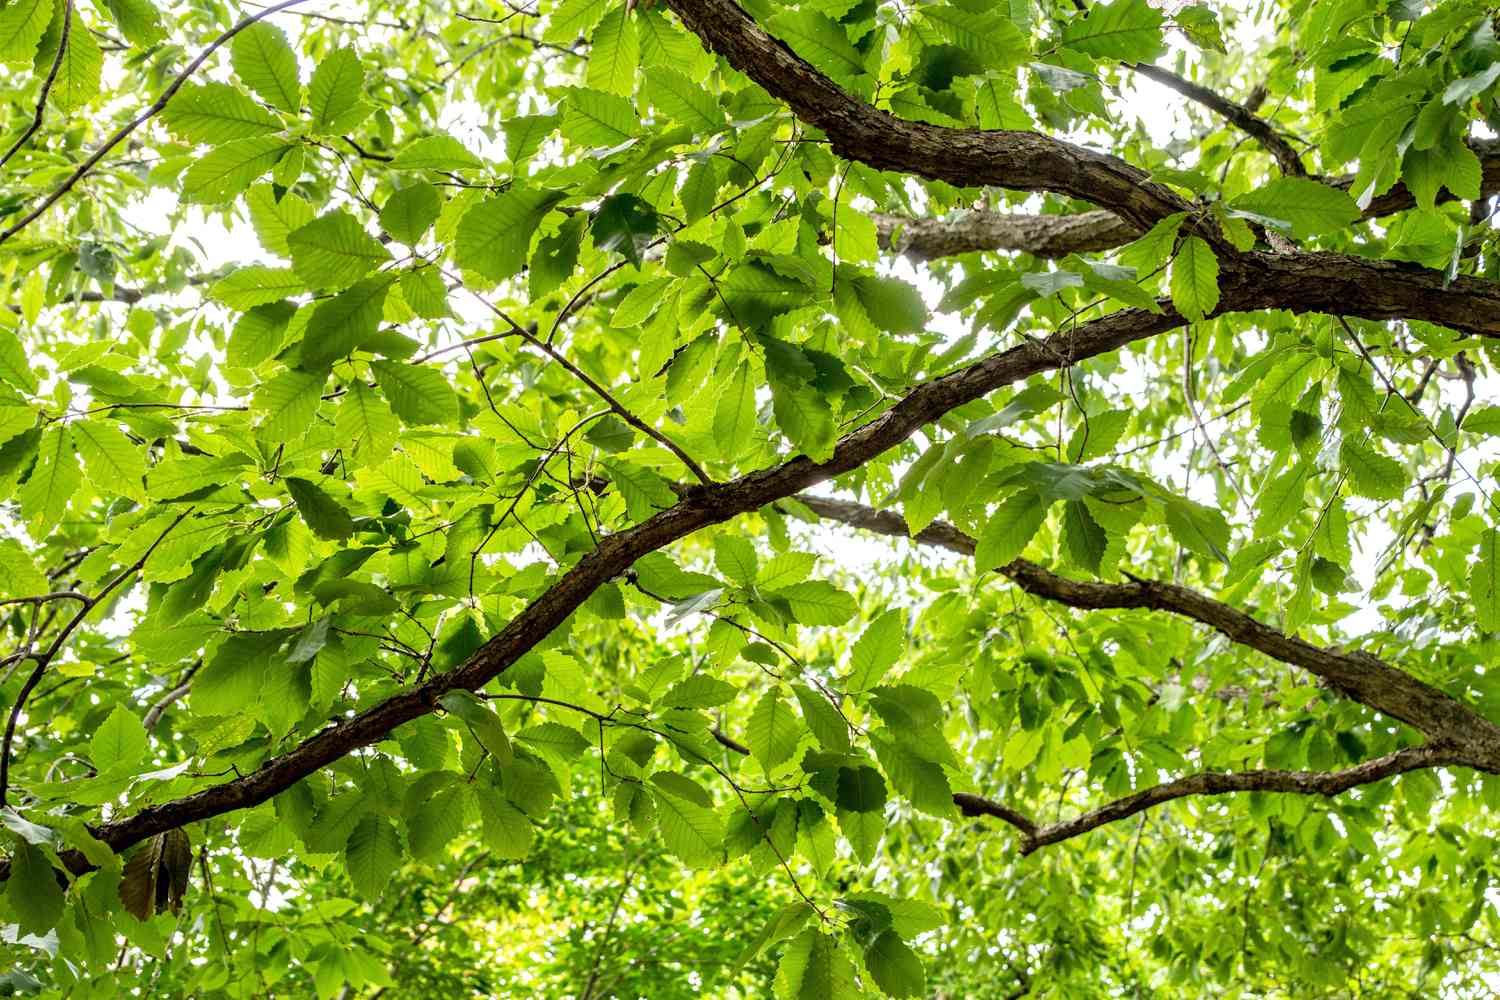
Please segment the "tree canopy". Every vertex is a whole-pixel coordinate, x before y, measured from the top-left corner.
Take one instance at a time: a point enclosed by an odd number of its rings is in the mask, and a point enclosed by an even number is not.
[[[381,0],[7,0],[0,8],[0,713],[0,993],[49,997],[1047,997],[1483,997],[1500,983],[1500,821],[1500,508],[1496,502],[1500,320],[1500,20],[1486,0]]]

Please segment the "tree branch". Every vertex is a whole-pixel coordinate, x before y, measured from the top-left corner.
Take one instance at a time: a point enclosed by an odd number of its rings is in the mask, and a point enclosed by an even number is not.
[[[1015,826],[1021,833],[1020,854],[1028,855],[1043,847],[1075,837],[1173,800],[1196,795],[1219,795],[1250,791],[1332,796],[1406,772],[1457,763],[1447,751],[1431,745],[1403,749],[1343,770],[1328,772],[1271,770],[1239,772],[1200,772],[1142,790],[1065,821],[1039,826],[1023,815],[999,803],[974,795],[959,793],[953,797],[965,817],[991,816]]]
[[[1168,611],[1216,629],[1229,640],[1316,675],[1353,700],[1414,727],[1434,745],[1464,748],[1455,760],[1492,773],[1500,773],[1500,728],[1453,697],[1368,653],[1317,646],[1273,628],[1232,607],[1186,587],[1133,577],[1129,584],[1112,584],[1068,579],[1026,560],[1015,560],[998,571],[1029,594],[1084,610],[1140,609]],[[882,511],[857,503],[802,494],[795,498],[820,516],[879,534],[911,538],[903,518],[891,511]],[[936,521],[914,537],[915,541],[972,556],[977,542],[949,523]]]
[[[33,118],[28,127],[0,159],[0,168],[7,164],[40,129],[45,119],[46,103],[66,55],[71,33],[73,10],[73,0],[66,0],[57,51],[48,74],[43,83],[38,96]]]
[[[666,5],[711,49],[791,108],[799,119],[823,131],[836,154],[878,169],[894,170],[965,187],[995,185],[1017,190],[1056,192],[1102,206],[1143,230],[1169,215],[1193,207],[1168,187],[1151,181],[1147,172],[1113,156],[1033,132],[950,128],[902,119],[855,98],[759,26],[734,0],[666,0]]]
[[[1110,211],[1103,209],[1069,215],[1035,215],[975,210],[940,219],[920,219],[882,213],[874,215],[880,247],[921,261],[983,250],[1004,250],[1025,252],[1042,258],[1060,258],[1072,253],[1084,253],[1112,249],[1134,240],[1140,231]]]
[[[881,247],[921,261],[983,250],[1021,251],[1043,258],[1059,258],[1071,253],[1087,253],[1112,249],[1134,240],[1142,231],[1106,209],[1066,215],[1036,215],[972,210],[940,219],[909,218],[895,214],[878,213],[874,216]],[[1480,160],[1482,169],[1481,198],[1500,193],[1500,139],[1470,139],[1466,142]],[[1415,208],[1415,198],[1403,183],[1397,183],[1391,190],[1376,198],[1363,210],[1363,219],[1373,219]],[[1322,181],[1347,192],[1354,180],[1352,175]],[[1456,199],[1445,187],[1438,196],[1439,203]]]
[[[1297,153],[1271,124],[1246,107],[1164,68],[1149,64],[1131,63],[1126,66],[1135,73],[1152,80],[1211,110],[1256,140],[1277,162],[1284,175],[1306,177],[1306,171]]]

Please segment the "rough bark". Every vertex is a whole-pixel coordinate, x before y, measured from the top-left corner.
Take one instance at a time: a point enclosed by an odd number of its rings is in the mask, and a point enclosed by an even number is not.
[[[1012,189],[1063,194],[1106,207],[1140,229],[1191,205],[1170,189],[1149,179],[1147,172],[1111,155],[1032,132],[950,128],[905,120],[856,99],[763,29],[732,0],[667,0],[667,6],[711,49],[791,108],[800,120],[824,132],[836,154],[878,169],[899,171],[964,187],[995,185]]]
[[[1134,240],[1142,231],[1105,209],[1067,215],[1031,214],[973,210],[938,219],[910,218],[896,214],[878,213],[874,216],[881,247],[921,261],[977,251],[996,250],[1023,252],[1044,258],[1059,258],[1071,253],[1097,252],[1116,248]],[[1468,144],[1480,159],[1482,170],[1482,198],[1500,193],[1500,139],[1469,139]],[[1363,219],[1373,219],[1415,208],[1415,198],[1402,182],[1372,201],[1364,210]],[[1353,176],[1322,180],[1332,186],[1346,191],[1352,186]],[[1440,203],[1456,199],[1445,187],[1438,196]]]

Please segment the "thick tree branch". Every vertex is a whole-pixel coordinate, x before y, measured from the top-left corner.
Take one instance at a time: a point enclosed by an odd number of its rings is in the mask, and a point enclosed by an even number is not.
[[[1176,799],[1200,795],[1220,795],[1241,792],[1276,792],[1330,797],[1407,772],[1456,763],[1448,751],[1430,745],[1403,749],[1343,770],[1328,772],[1269,770],[1241,772],[1200,772],[1142,790],[1070,819],[1041,826],[1011,808],[979,796],[962,793],[953,796],[964,816],[998,818],[1017,828],[1021,835],[1021,854],[1026,855],[1045,847],[1089,832]]]
[[[1134,240],[1142,231],[1110,212],[1098,210],[1067,215],[1036,215],[973,210],[938,219],[920,219],[881,213],[874,215],[881,246],[920,261],[984,250],[1018,251],[1048,258],[1113,249]],[[1500,139],[1469,139],[1468,144],[1482,163],[1481,198],[1500,193]],[[1363,212],[1363,219],[1373,219],[1415,208],[1415,198],[1403,183],[1397,183],[1390,191],[1373,199]],[[1346,191],[1353,185],[1353,175],[1326,180],[1329,185]],[[1438,196],[1440,203],[1456,199],[1445,187]]]
[[[1186,587],[1138,578],[1122,585],[1068,579],[1026,560],[1015,560],[998,571],[1029,594],[1080,609],[1142,609],[1167,611],[1212,627],[1232,641],[1321,678],[1349,698],[1418,729],[1433,745],[1461,749],[1452,760],[1500,774],[1500,728],[1456,699],[1368,653],[1314,645],[1273,628],[1232,607]],[[847,501],[802,494],[795,498],[821,517],[889,536],[911,537],[900,515]],[[975,540],[948,523],[937,521],[916,535],[913,540],[969,556],[975,552]]]
[[[667,6],[710,48],[791,108],[798,118],[825,133],[835,153],[879,169],[897,170],[964,187],[992,185],[1018,190],[1055,192],[1098,204],[1143,229],[1172,214],[1192,207],[1171,189],[1150,180],[1147,172],[1113,156],[1032,132],[949,128],[901,119],[852,96],[763,29],[733,0],[667,0]]]
[[[1110,211],[1097,210],[1070,215],[1035,215],[975,210],[940,219],[917,219],[882,213],[874,215],[880,247],[920,261],[984,250],[1004,250],[1024,252],[1043,258],[1060,258],[1072,253],[1084,253],[1112,249],[1136,239],[1140,231]]]

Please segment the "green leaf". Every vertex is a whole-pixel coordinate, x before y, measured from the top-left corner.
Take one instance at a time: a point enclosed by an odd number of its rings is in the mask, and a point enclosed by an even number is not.
[[[758,569],[758,558],[753,544],[745,538],[732,535],[722,535],[714,540],[715,565],[724,576],[744,586],[749,586],[755,582]]]
[[[362,464],[371,460],[382,461],[387,458],[400,433],[400,425],[392,410],[375,391],[356,381],[349,388],[339,405],[336,421],[338,435],[341,440],[358,443],[357,459]]]
[[[297,59],[281,29],[263,20],[238,33],[231,43],[231,61],[236,76],[265,102],[284,111],[295,113],[300,111],[301,89]]]
[[[1281,177],[1259,186],[1252,191],[1235,199],[1232,203],[1234,208],[1288,224],[1293,235],[1300,238],[1343,230],[1362,216],[1359,207],[1346,191],[1307,178]]]
[[[665,480],[652,470],[625,461],[609,460],[602,463],[605,471],[625,501],[628,515],[634,521],[642,521],[676,504],[677,497]]]
[[[904,613],[892,610],[883,614],[870,624],[852,646],[850,652],[850,674],[845,686],[850,693],[865,691],[877,685],[898,660],[906,644],[907,630]]]
[[[97,41],[75,6],[67,45],[48,99],[59,112],[70,114],[78,110],[99,94],[104,57]]]
[[[441,424],[456,419],[458,399],[447,379],[436,369],[396,362],[374,361],[371,367],[380,388],[396,414],[407,424]]]
[[[824,749],[838,753],[846,752],[850,748],[849,726],[837,708],[830,702],[829,698],[803,684],[792,684],[793,688],[807,726]]]
[[[314,213],[306,201],[294,193],[282,192],[278,198],[276,186],[263,184],[251,188],[245,199],[258,239],[267,250],[283,257],[291,257],[287,241],[290,233],[313,221]]]
[[[103,494],[115,492],[141,503],[147,499],[143,481],[145,470],[145,461],[140,449],[126,438],[117,428],[99,420],[85,418],[72,423],[73,442],[83,460],[85,471],[91,483]]]
[[[535,832],[532,822],[523,812],[493,789],[480,787],[478,791],[478,801],[484,832],[485,844],[496,858],[504,860],[523,860],[531,855],[535,838]]]
[[[606,198],[594,214],[590,224],[590,232],[597,249],[604,252],[618,252],[638,268],[642,265],[644,251],[661,229],[661,221],[652,206],[634,194],[620,194]]]
[[[64,893],[46,853],[40,848],[24,840],[17,843],[11,858],[10,876],[4,884],[4,900],[10,912],[15,916],[22,934],[45,935],[61,922],[65,906]]]
[[[333,540],[340,540],[350,536],[354,529],[353,520],[345,509],[318,485],[308,480],[295,477],[286,477],[284,481],[302,519],[317,537]]]
[[[278,443],[287,443],[299,440],[306,434],[314,419],[327,376],[324,372],[310,372],[298,369],[289,369],[259,386],[252,401],[252,411],[262,416],[260,425],[271,441]]]
[[[1093,573],[1099,573],[1108,543],[1106,532],[1096,521],[1083,501],[1070,500],[1065,503],[1062,521],[1063,543],[1070,560],[1076,565]]]
[[[240,91],[228,84],[211,82],[202,84],[189,84],[175,95],[162,113],[162,120],[170,132],[186,142],[216,145],[234,140],[262,135],[280,130],[282,126],[278,119]]]
[[[628,96],[633,92],[636,70],[640,60],[635,20],[630,17],[626,7],[620,5],[614,7],[602,18],[593,32],[587,66],[587,85],[597,90]]]
[[[878,986],[886,995],[894,997],[913,997],[926,995],[925,975],[921,961],[894,930],[883,930],[864,950],[865,965]]]
[[[1168,529],[1179,544],[1201,556],[1228,562],[1227,550],[1229,546],[1230,526],[1220,511],[1179,497],[1172,497],[1164,503],[1163,511]]]
[[[356,350],[363,348],[375,338],[392,281],[391,274],[379,274],[357,281],[350,287],[331,298],[318,302],[307,322],[301,348],[301,363],[312,368],[325,368]]]
[[[1483,167],[1478,157],[1459,135],[1449,135],[1428,149],[1420,149],[1414,145],[1407,151],[1403,161],[1402,178],[1420,208],[1434,209],[1440,189],[1446,188],[1453,197],[1470,200],[1480,198],[1483,176]]]
[[[502,765],[508,766],[514,760],[514,751],[500,719],[486,704],[469,691],[456,689],[441,696],[438,701],[443,708],[465,722],[483,747]]]
[[[1469,570],[1469,589],[1475,612],[1475,621],[1482,630],[1489,632],[1500,631],[1500,533],[1493,529],[1486,529],[1480,537],[1477,560]]]
[[[656,66],[647,70],[647,92],[653,105],[674,120],[691,127],[699,134],[717,132],[725,126],[724,113],[714,98],[699,84],[691,80],[676,68]]]
[[[1215,309],[1219,301],[1219,289],[1218,285],[1219,265],[1211,247],[1199,237],[1191,236],[1184,241],[1172,263],[1170,290],[1173,304],[1184,317],[1194,321],[1202,320]]]
[[[245,310],[258,306],[271,304],[306,291],[306,283],[292,269],[251,265],[238,268],[212,285],[209,290],[209,297],[232,309]]]
[[[1341,464],[1356,495],[1378,500],[1394,500],[1400,498],[1409,484],[1409,480],[1398,462],[1350,438],[1345,438],[1339,451]]]
[[[225,202],[244,191],[257,179],[272,168],[290,146],[285,141],[274,136],[258,136],[232,141],[215,147],[199,158],[183,173],[178,191],[184,203],[213,204]]]
[[[371,271],[392,259],[388,250],[366,232],[362,224],[346,211],[339,210],[320,217],[289,234],[287,241],[295,272],[311,287],[347,287]]]
[[[117,768],[130,768],[140,763],[145,756],[148,743],[147,734],[141,721],[123,705],[117,704],[111,712],[94,732],[90,744],[90,755],[96,771],[104,772]]]
[[[745,734],[746,744],[768,775],[790,759],[800,740],[803,730],[800,720],[777,689],[772,688],[763,695],[748,719]]]
[[[33,59],[39,42],[46,32],[53,15],[53,0],[12,0],[0,10],[0,61],[7,63],[30,63]]]
[[[45,538],[62,519],[73,496],[81,484],[82,477],[72,444],[71,427],[55,423],[43,433],[35,466],[19,494],[21,514],[28,521],[33,538]]]
[[[1306,465],[1298,464],[1264,487],[1261,493],[1258,505],[1258,514],[1252,530],[1255,537],[1262,538],[1277,534],[1302,510],[1307,473]]]
[[[370,109],[363,99],[364,70],[356,53],[351,48],[338,48],[326,55],[317,65],[309,83],[308,96],[314,133],[341,134],[347,132],[364,119]]]
[[[865,73],[863,60],[848,39],[842,26],[816,10],[800,10],[780,12],[764,21],[766,29],[789,45],[793,51],[838,82],[847,84]]]
[[[798,623],[809,625],[836,626],[846,623],[857,613],[858,607],[852,596],[826,581],[816,580],[796,584],[783,588],[768,596],[786,601]]]
[[[1018,559],[1045,519],[1048,507],[1035,492],[1028,490],[1008,497],[988,519],[977,540],[975,555],[975,567],[982,571],[998,569]]]
[[[665,849],[690,868],[698,869],[718,867],[724,860],[724,832],[718,816],[713,810],[653,783],[650,790],[656,806],[658,826]]]
[[[827,400],[813,386],[799,380],[773,377],[770,384],[773,410],[778,426],[790,441],[814,461],[822,461],[831,456],[836,442],[836,428],[831,408]]]
[[[350,833],[345,848],[345,860],[350,879],[358,893],[369,900],[380,896],[401,862],[402,854],[399,833],[389,820],[377,815],[365,815]]]
[[[426,170],[451,171],[483,167],[483,162],[457,139],[444,133],[416,139],[404,145],[396,154],[390,166],[398,170]]]
[[[12,331],[0,328],[0,379],[29,394],[36,393],[38,386],[37,378],[30,366],[27,353],[19,338]]]
[[[166,33],[161,23],[160,15],[152,0],[105,0],[108,11],[123,36],[134,45],[148,47],[162,40]]]
[[[777,1000],[853,1000],[860,996],[851,960],[835,938],[810,927],[792,941],[785,950],[779,964],[774,988]]]
[[[713,421],[713,436],[721,457],[727,461],[733,461],[753,443],[757,426],[755,392],[756,387],[747,366],[742,365],[737,367],[716,403]]]
[[[1086,15],[1069,22],[1061,35],[1064,46],[1095,57],[1131,62],[1150,62],[1164,50],[1161,14],[1145,0],[1115,0],[1109,3],[1097,3],[1090,6]]]
[[[564,136],[580,146],[613,148],[633,140],[640,123],[632,104],[623,97],[584,88],[572,88],[564,104],[564,114],[561,126]]]
[[[437,188],[423,181],[398,190],[389,197],[381,208],[379,219],[382,229],[399,242],[412,246],[418,243],[422,237],[437,219],[443,206],[443,200]]]
[[[516,274],[526,262],[535,233],[545,215],[563,197],[562,193],[542,188],[529,188],[516,186],[496,197],[486,198],[468,211],[458,225],[454,258],[461,267],[474,271],[495,283]]]

